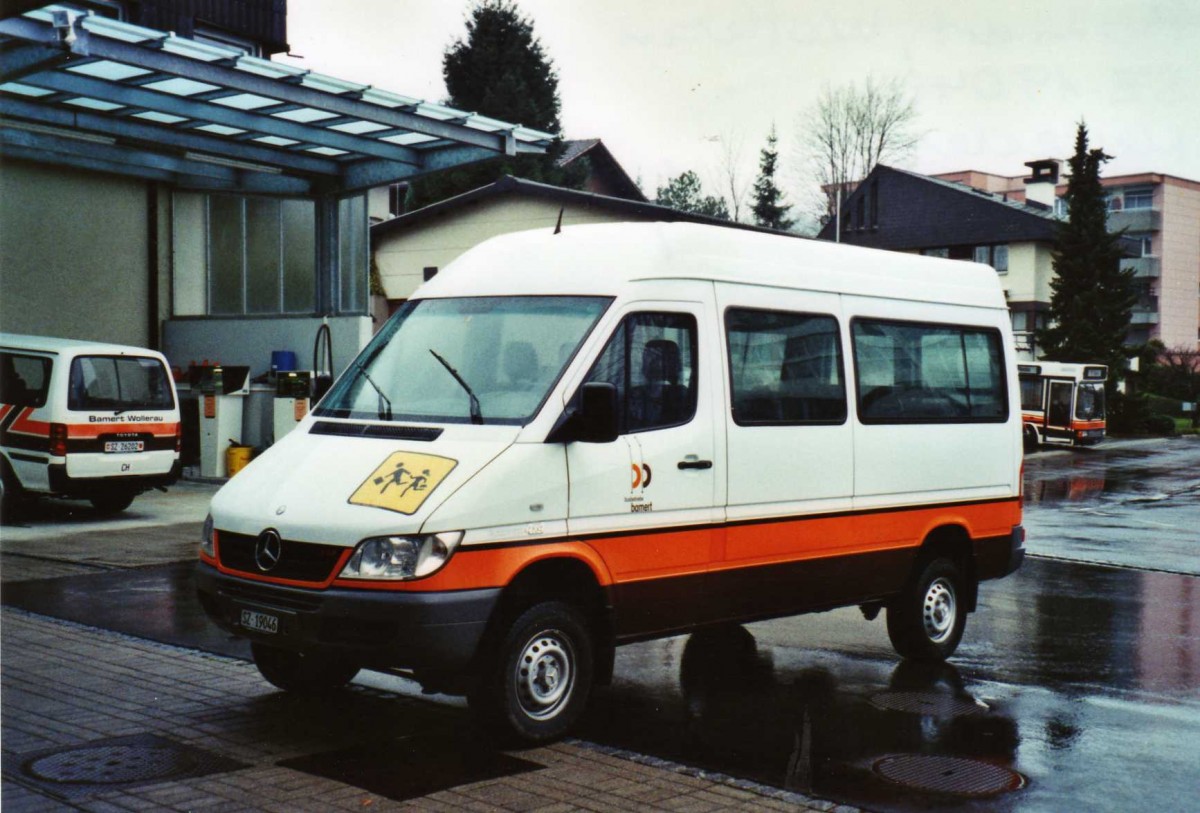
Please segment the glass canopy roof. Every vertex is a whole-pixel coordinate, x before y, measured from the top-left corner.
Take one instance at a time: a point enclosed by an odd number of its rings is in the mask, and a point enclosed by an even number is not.
[[[343,194],[494,156],[544,152],[554,135],[252,56],[237,48],[199,42],[58,6],[50,6],[0,21],[0,149],[8,156],[161,180],[189,187],[293,195]]]

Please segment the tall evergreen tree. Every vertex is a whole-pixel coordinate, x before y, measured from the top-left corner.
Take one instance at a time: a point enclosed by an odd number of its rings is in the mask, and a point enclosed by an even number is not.
[[[786,231],[794,224],[794,220],[786,216],[792,205],[783,203],[783,193],[775,182],[778,158],[776,129],[773,124],[766,145],[760,153],[760,165],[759,174],[754,184],[754,204],[752,208],[756,225]]]
[[[477,0],[470,10],[466,25],[466,37],[450,44],[443,57],[443,76],[449,95],[448,106],[560,135],[561,130],[558,79],[553,63],[534,32],[532,23],[511,0]],[[560,140],[555,141],[545,155],[518,155],[455,168],[421,178],[411,186],[405,209],[415,209],[493,182],[505,175],[571,188],[582,188],[589,171],[585,158],[564,169],[556,164],[564,149]]]
[[[666,185],[657,188],[655,204],[669,207],[677,210],[726,220],[730,219],[727,205],[723,198],[704,194],[699,176],[693,171],[689,170],[676,177],[669,180]]]
[[[1049,315],[1051,326],[1037,332],[1037,342],[1045,358],[1051,360],[1105,363],[1110,367],[1109,389],[1114,390],[1132,353],[1125,346],[1132,309],[1138,299],[1133,270],[1120,267],[1122,255],[1118,235],[1107,230],[1107,201],[1100,179],[1102,165],[1112,158],[1100,149],[1089,149],[1087,128],[1082,122],[1078,125],[1074,154],[1069,162],[1071,173],[1065,197],[1069,218],[1058,227],[1053,254],[1054,277],[1050,284],[1052,292]]]
[[[532,20],[522,15],[516,5],[508,0],[482,0],[473,6],[466,24],[467,36],[453,43],[444,54],[443,75],[449,95],[448,103],[452,107],[558,134],[561,130],[557,72],[534,32]]]

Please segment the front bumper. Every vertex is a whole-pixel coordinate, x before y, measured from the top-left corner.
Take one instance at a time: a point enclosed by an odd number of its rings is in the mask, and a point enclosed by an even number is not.
[[[411,669],[453,673],[465,670],[471,663],[501,591],[497,588],[449,592],[413,592],[341,589],[310,590],[262,583],[220,573],[215,567],[201,561],[196,570],[198,596],[206,613],[221,628],[241,637],[287,649],[333,653],[367,667]],[[242,610],[278,618],[278,630],[274,633],[257,632],[241,625]]]

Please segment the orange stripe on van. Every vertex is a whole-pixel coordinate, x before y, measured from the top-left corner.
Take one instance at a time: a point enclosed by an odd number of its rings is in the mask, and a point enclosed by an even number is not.
[[[168,423],[160,422],[139,422],[137,423],[120,423],[72,424],[68,425],[68,437],[74,439],[94,439],[103,434],[126,433],[150,434],[157,437],[169,437],[174,436],[179,425],[177,422]]]
[[[1008,536],[1021,519],[1020,499],[1011,499],[924,508],[884,510],[802,518],[789,518],[704,527],[596,536],[577,541],[549,540],[545,543],[460,548],[441,571],[425,579],[403,582],[335,579],[332,586],[360,589],[422,592],[465,590],[504,587],[524,568],[542,559],[570,557],[586,562],[603,586],[737,569],[849,555],[861,555],[919,546],[933,529],[950,525],[960,525],[971,539]],[[712,544],[713,555],[664,568],[660,551]]]
[[[34,411],[35,407],[26,407],[13,423],[9,431],[38,436],[49,437],[50,431],[50,422],[30,420],[29,417]]]

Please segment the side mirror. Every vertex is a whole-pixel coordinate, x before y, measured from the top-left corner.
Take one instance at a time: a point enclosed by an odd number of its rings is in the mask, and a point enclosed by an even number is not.
[[[611,383],[593,382],[583,384],[579,405],[576,409],[565,412],[547,438],[547,442],[556,443],[584,442],[589,443],[610,443],[618,438],[617,390]]]
[[[615,441],[618,436],[617,397],[616,387],[612,383],[593,382],[584,384],[582,389],[581,408],[579,413],[580,427],[578,439],[583,442],[598,443],[609,443]]]

